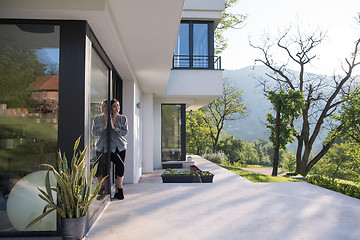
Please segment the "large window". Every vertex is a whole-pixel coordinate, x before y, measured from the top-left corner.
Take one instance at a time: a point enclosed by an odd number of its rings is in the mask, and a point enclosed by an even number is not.
[[[0,24],[0,215],[0,233],[12,233],[22,231],[56,231],[57,227],[55,211],[29,229],[25,229],[28,223],[41,213],[45,204],[38,196],[39,192],[37,188],[43,185],[46,170],[41,164],[55,164],[58,145],[58,106],[59,84],[59,61],[60,27],[56,25],[40,24]]]
[[[107,146],[107,130],[104,129],[104,125],[108,118],[108,105],[103,102],[108,101],[109,85],[109,70],[108,68],[97,53],[94,48],[92,48],[91,55],[91,71],[90,110],[91,127],[90,142],[90,159],[92,167],[96,163],[98,163],[98,171],[95,178],[93,188],[104,177],[108,175],[107,162],[107,156],[105,153],[108,149],[96,150],[100,146]],[[104,182],[103,187],[99,194],[93,203],[91,204],[89,213],[91,217],[97,211],[109,192],[108,187],[108,182]]]
[[[216,60],[214,56],[214,47],[213,22],[184,21],[180,25],[177,41],[174,53],[173,68],[193,68],[200,69],[198,68],[213,69],[214,67],[214,61]]]
[[[163,104],[161,108],[161,141],[162,157],[162,161],[176,161],[185,160],[186,151],[185,148],[185,104]]]

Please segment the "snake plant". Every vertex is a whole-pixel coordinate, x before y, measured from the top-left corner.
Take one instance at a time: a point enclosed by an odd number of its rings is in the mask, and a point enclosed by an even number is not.
[[[39,197],[47,203],[43,210],[43,213],[32,221],[26,228],[28,228],[36,223],[53,211],[56,211],[63,218],[77,218],[85,216],[89,209],[90,204],[95,198],[101,189],[102,183],[105,178],[102,179],[91,193],[92,184],[91,179],[93,179],[97,170],[97,163],[91,171],[89,181],[86,177],[86,171],[85,156],[87,149],[86,145],[83,151],[78,150],[78,147],[81,137],[79,137],[74,144],[73,155],[70,166],[68,165],[68,161],[65,155],[58,150],[57,169],[51,165],[47,164],[41,164],[48,167],[49,167],[45,179],[45,185],[46,191],[38,188],[40,192]],[[54,174],[56,180],[57,186],[52,188],[50,185],[50,179],[49,175],[50,171]],[[53,197],[53,192],[57,194]]]

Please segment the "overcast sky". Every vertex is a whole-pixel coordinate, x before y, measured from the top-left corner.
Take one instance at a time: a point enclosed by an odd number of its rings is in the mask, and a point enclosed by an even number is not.
[[[289,0],[239,0],[238,4],[231,11],[248,15],[243,28],[239,30],[229,30],[225,33],[225,37],[228,38],[228,48],[221,54],[222,58],[222,67],[225,69],[240,69],[244,67],[254,65],[254,59],[260,57],[259,52],[249,46],[249,38],[254,42],[259,42],[261,37],[267,32],[276,37],[279,29],[283,29],[291,25],[298,26],[306,31],[321,29],[327,32],[327,40],[318,47],[317,57],[318,57],[311,68],[311,72],[316,73],[331,74],[335,72],[340,73],[341,62],[350,54],[354,47],[355,40],[360,37],[360,25],[356,23],[356,18],[360,10],[360,0],[303,0],[299,1]]]

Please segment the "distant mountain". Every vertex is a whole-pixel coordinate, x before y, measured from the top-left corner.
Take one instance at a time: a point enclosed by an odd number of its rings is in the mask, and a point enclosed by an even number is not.
[[[261,86],[258,85],[258,81],[255,77],[264,75],[266,71],[266,68],[262,66],[258,66],[255,68],[251,67],[247,67],[237,70],[224,70],[224,76],[230,80],[237,89],[244,90],[243,95],[243,100],[247,107],[245,116],[241,119],[232,121],[228,121],[225,127],[225,131],[230,135],[235,134],[237,138],[253,141],[261,137],[267,139],[269,135],[269,133],[265,126],[266,122],[266,114],[271,111],[271,103],[266,98],[263,93]]]

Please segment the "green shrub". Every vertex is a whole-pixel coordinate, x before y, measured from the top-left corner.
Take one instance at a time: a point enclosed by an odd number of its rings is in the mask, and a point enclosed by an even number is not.
[[[227,156],[221,151],[219,151],[215,153],[205,153],[202,157],[212,162],[220,164],[223,163],[227,162],[228,160]]]
[[[360,199],[360,189],[358,186],[350,184],[344,183],[338,182],[340,181],[330,179],[320,175],[309,176],[308,181],[309,183],[335,191],[352,197]]]

